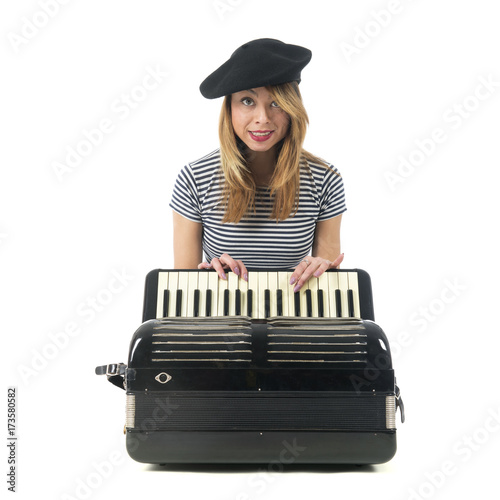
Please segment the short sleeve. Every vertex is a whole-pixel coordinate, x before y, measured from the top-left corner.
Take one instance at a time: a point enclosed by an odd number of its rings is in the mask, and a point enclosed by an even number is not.
[[[343,179],[337,169],[331,166],[325,173],[321,190],[320,201],[320,209],[318,219],[318,221],[328,220],[341,214],[347,210],[345,202],[345,196]]]
[[[187,165],[182,169],[177,178],[173,189],[170,207],[176,212],[190,220],[201,223],[202,222],[200,202],[195,178],[193,177],[193,173],[189,165]]]

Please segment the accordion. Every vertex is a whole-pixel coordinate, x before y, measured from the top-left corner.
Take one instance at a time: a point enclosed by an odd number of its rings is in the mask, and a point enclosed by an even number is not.
[[[249,270],[248,283],[229,271],[227,280],[220,280],[213,270],[154,270],[146,277],[143,322],[132,337],[127,364],[119,363],[97,367],[95,372],[126,391],[126,444],[129,455],[137,461],[147,463],[267,463],[277,460],[283,463],[377,464],[390,460],[396,452],[396,411],[399,406],[403,422],[404,411],[395,378],[387,336],[374,321],[370,278],[365,271],[355,270],[328,270],[321,277],[312,279],[297,293],[291,292],[289,282],[292,271]]]

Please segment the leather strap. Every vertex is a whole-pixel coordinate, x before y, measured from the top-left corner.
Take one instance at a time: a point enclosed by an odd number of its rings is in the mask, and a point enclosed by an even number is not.
[[[115,363],[117,364],[102,365],[95,368],[95,373],[98,375],[106,375],[109,382],[122,389],[125,390],[125,377],[127,369],[127,365],[120,363]]]

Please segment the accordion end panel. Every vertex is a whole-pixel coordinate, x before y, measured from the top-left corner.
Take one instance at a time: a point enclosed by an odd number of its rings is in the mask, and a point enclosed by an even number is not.
[[[278,472],[286,465],[299,464],[350,464],[363,465],[384,463],[392,459],[396,452],[396,432],[373,433],[367,432],[350,432],[336,433],[316,431],[304,431],[298,432],[286,431],[248,432],[236,431],[200,432],[172,432],[164,431],[154,433],[127,431],[126,436],[127,450],[131,458],[139,462],[161,464],[194,463],[267,463],[271,471]]]

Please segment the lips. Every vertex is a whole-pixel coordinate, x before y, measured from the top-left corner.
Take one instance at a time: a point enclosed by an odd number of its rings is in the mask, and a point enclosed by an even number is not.
[[[274,132],[275,131],[269,130],[257,130],[255,131],[249,131],[250,137],[254,140],[260,142],[266,141],[267,140],[271,137]]]

